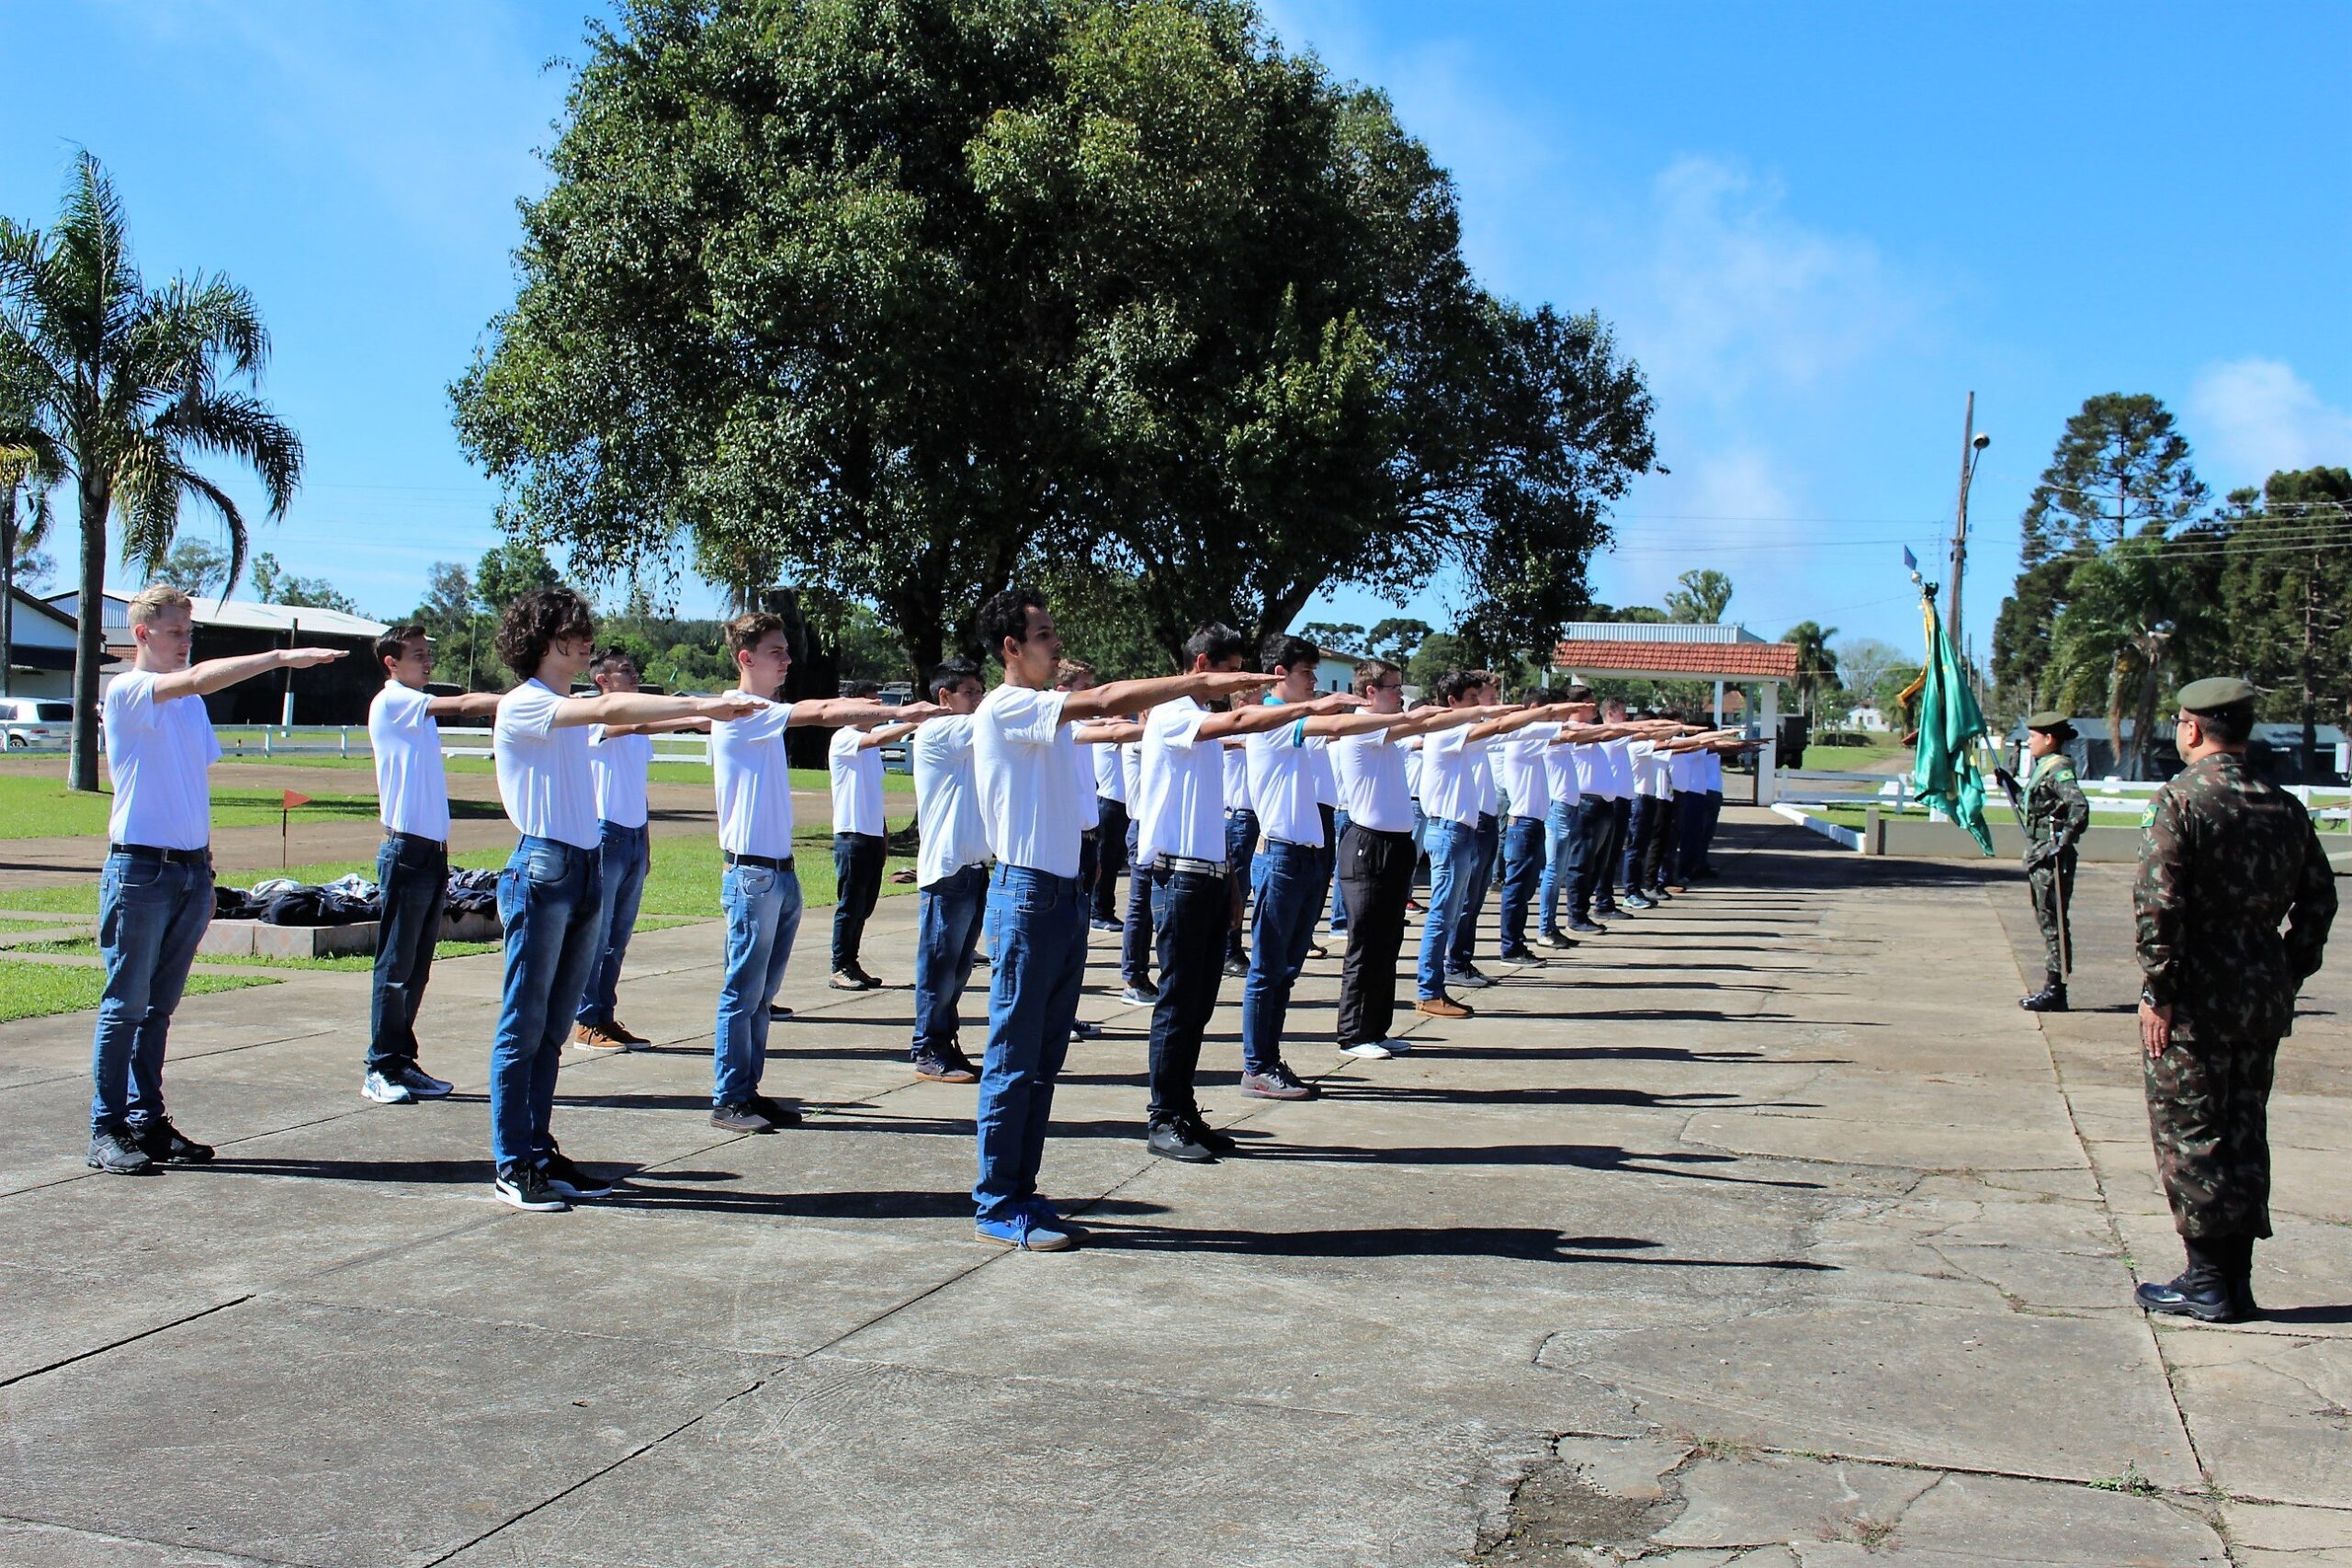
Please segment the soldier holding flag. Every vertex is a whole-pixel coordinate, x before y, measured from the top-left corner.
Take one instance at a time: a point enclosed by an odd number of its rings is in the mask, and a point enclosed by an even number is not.
[[[2029,753],[2034,759],[2019,818],[2028,842],[2024,859],[2035,915],[2046,945],[2045,986],[2020,999],[2019,1006],[2030,1011],[2067,1011],[2066,978],[2071,948],[2066,915],[2075,879],[2076,846],[2088,824],[2088,807],[2065,746],[2076,734],[2065,715],[2045,710],[2027,718]]]

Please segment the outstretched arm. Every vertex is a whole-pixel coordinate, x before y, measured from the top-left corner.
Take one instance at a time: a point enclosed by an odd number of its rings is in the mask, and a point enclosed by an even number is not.
[[[1307,703],[1262,705],[1209,715],[1199,727],[1199,738],[1208,739],[1263,733],[1303,720],[1313,721],[1316,717],[1349,712],[1361,705],[1364,699],[1345,694],[1332,694]]]
[[[1275,677],[1264,673],[1204,671],[1167,677],[1115,682],[1065,694],[1061,714],[1064,723],[1077,723],[1136,713],[1186,697],[1203,702],[1251,694],[1272,685]]]
[[[917,728],[922,721],[895,723],[882,726],[861,735],[858,750],[869,750],[888,744],[910,733]]]
[[[658,722],[605,726],[606,739],[639,734],[655,734],[691,731],[709,732],[711,721],[707,716],[697,716]]]
[[[833,699],[808,699],[794,703],[786,720],[787,727],[847,728],[867,723],[887,724],[902,722],[910,727],[945,711],[936,704],[912,703],[892,706],[864,698],[837,698]]]
[[[673,696],[637,693],[612,693],[591,698],[565,698],[557,707],[549,728],[571,728],[601,724],[608,727],[653,724],[673,719],[699,717],[718,720],[737,719],[767,705],[764,700],[741,694],[709,697]]]
[[[468,693],[462,694],[431,697],[427,704],[427,714],[437,720],[447,718],[486,718],[494,716],[502,693]]]
[[[304,668],[345,658],[345,650],[319,648],[294,648],[203,661],[188,668],[157,677],[152,695],[156,702],[205,695],[272,671]]]
[[[1104,722],[1089,721],[1073,727],[1073,739],[1080,744],[1123,744],[1141,739],[1145,728],[1139,723],[1128,721]]]

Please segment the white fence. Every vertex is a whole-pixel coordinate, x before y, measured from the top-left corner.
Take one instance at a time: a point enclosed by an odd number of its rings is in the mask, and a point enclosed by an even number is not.
[[[224,757],[330,755],[346,758],[369,758],[373,752],[365,725],[271,727],[216,726]],[[652,735],[652,761],[710,765],[710,737],[692,730]],[[492,730],[486,728],[443,728],[440,731],[444,757],[491,758],[493,754]],[[886,771],[908,773],[911,765],[904,741],[882,747]]]
[[[1838,772],[1790,771],[1779,774],[1776,800],[1793,805],[1876,806],[1899,809],[1917,807],[1910,775]],[[2095,823],[2101,816],[2128,814],[2132,825],[2136,825],[2149,800],[2162,786],[2161,782],[2109,778],[2080,781]],[[2323,829],[2352,828],[2352,787],[2290,784],[2287,790],[2304,803]],[[1987,779],[1988,804],[2004,804],[1998,785]]]

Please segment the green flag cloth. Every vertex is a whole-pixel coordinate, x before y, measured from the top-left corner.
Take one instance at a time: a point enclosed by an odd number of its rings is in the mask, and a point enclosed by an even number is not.
[[[1972,756],[1973,746],[1986,736],[1985,721],[1931,598],[1922,598],[1927,650],[1919,705],[1919,724],[1913,775],[1913,791],[1921,801],[1955,820],[1971,833],[1988,857],[1996,852],[1984,817],[1984,781]]]

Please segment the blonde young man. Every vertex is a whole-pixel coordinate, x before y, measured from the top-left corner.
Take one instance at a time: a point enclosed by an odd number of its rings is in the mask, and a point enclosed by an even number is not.
[[[107,973],[94,1037],[89,1167],[119,1175],[145,1172],[155,1163],[199,1163],[212,1158],[213,1149],[186,1137],[169,1122],[161,1083],[169,1024],[213,908],[214,882],[209,854],[209,765],[220,755],[202,697],[263,673],[324,663],[344,657],[342,650],[314,648],[286,649],[191,665],[192,603],[184,591],[157,583],[131,598],[127,614],[135,649],[132,670],[116,678],[101,701],[101,717],[114,792],[109,821],[109,852],[101,875],[98,941]]]

